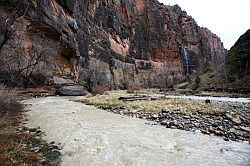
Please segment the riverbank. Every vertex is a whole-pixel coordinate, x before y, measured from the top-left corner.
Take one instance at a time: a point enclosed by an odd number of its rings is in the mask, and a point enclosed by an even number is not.
[[[218,166],[225,165],[248,165],[249,159],[250,145],[246,142],[225,141],[217,137],[206,135],[200,133],[183,131],[181,130],[167,129],[159,125],[147,125],[147,120],[118,115],[77,102],[69,101],[79,99],[79,97],[47,97],[43,98],[31,99],[23,102],[27,104],[26,109],[31,110],[27,112],[27,126],[33,128],[40,126],[40,129],[45,132],[44,139],[50,141],[54,141],[62,145],[62,165],[72,165],[76,166],[87,165],[143,165],[167,165],[165,164],[178,166],[189,165],[212,165]]]
[[[55,145],[48,143],[42,139],[43,132],[37,128],[30,128],[24,127],[26,121],[25,113],[23,109],[23,105],[19,101],[25,98],[30,98],[28,95],[24,96],[18,92],[21,90],[10,89],[0,85],[0,165],[60,165],[60,153]]]
[[[191,98],[180,96],[169,96],[153,94],[141,95],[134,96],[134,94],[129,94],[124,91],[115,91],[113,92],[109,92],[104,95],[89,97],[83,97],[77,101],[90,105],[94,105],[98,108],[107,110],[113,113],[146,119],[152,121],[147,124],[152,125],[162,125],[168,128],[177,129],[195,132],[201,132],[207,134],[220,136],[227,140],[240,141],[238,140],[246,141],[250,141],[250,105],[246,97],[242,102],[238,99],[227,101],[227,98],[211,98],[206,99],[202,98],[200,99],[196,96]],[[121,100],[121,98],[130,98],[133,100]]]

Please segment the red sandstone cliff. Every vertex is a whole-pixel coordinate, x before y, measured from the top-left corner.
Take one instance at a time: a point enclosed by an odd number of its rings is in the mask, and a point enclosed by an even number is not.
[[[21,2],[27,11],[24,12],[25,16],[14,24],[14,39],[9,40],[13,42],[17,36],[21,37],[25,42],[21,43],[23,48],[28,48],[34,39],[34,33],[42,33],[54,43],[57,58],[51,58],[56,67],[46,75],[56,75],[69,76],[82,84],[89,86],[96,84],[104,84],[112,88],[126,88],[130,86],[157,87],[165,87],[183,81],[186,75],[192,74],[197,70],[201,71],[209,66],[221,64],[224,60],[225,54],[225,50],[222,43],[218,37],[207,29],[199,27],[193,18],[185,12],[178,6],[167,6],[158,2],[157,0],[48,0],[26,0]],[[6,4],[1,3],[1,13],[9,14],[12,12],[6,10]],[[184,58],[184,53],[188,53],[188,61]],[[8,0],[9,4],[14,3],[13,0]],[[41,35],[35,35],[38,41]],[[1,24],[4,24],[5,19],[1,19]],[[188,68],[184,67],[188,64]]]

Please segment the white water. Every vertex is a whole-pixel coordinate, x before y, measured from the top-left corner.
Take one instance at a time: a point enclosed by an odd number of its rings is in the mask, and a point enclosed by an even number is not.
[[[29,127],[40,127],[47,135],[45,139],[62,143],[64,146],[62,150],[63,155],[62,160],[62,165],[69,166],[96,165],[114,166],[117,165],[137,165],[141,166],[144,165],[153,166],[157,165],[180,166],[194,166],[198,165],[207,166],[226,166],[230,165],[234,166],[243,165],[247,166],[250,162],[250,145],[247,143],[229,142],[225,141],[221,138],[213,137],[206,135],[178,130],[167,129],[161,126],[149,126],[145,124],[147,121],[128,117],[124,117],[104,111],[91,106],[87,106],[83,104],[69,101],[69,97],[49,97],[27,100],[23,102],[30,105],[25,108],[32,111],[27,112],[29,121],[28,122]]]

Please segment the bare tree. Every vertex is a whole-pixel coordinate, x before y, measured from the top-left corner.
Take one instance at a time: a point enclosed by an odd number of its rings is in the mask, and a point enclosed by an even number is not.
[[[35,72],[42,71],[41,66],[45,67],[50,68],[54,66],[51,56],[55,55],[57,54],[56,49],[56,45],[52,40],[47,38],[44,34],[36,34],[32,36],[32,44],[28,47],[24,47],[22,44],[22,38],[18,34],[15,38],[15,41],[11,41],[5,44],[5,48],[6,47],[2,53],[1,61],[4,63],[1,67],[7,75],[9,79],[10,84],[23,84],[26,88],[30,82],[31,83],[34,84],[32,77]]]
[[[217,81],[221,84],[221,86],[223,91],[224,91],[226,83],[230,82],[229,81],[229,74],[227,70],[226,69],[225,65],[221,65],[218,69],[217,67],[216,76]]]
[[[3,13],[0,17],[0,56],[1,58],[1,53],[4,46],[11,37],[14,31],[14,29],[13,27],[16,22],[21,20],[26,14],[30,5],[28,0],[23,0],[25,1],[18,0],[12,1],[6,0],[5,2],[1,2],[1,5],[4,6],[9,3],[12,3],[10,9],[6,9],[8,7],[3,7],[4,11],[5,10],[6,14],[4,16]]]

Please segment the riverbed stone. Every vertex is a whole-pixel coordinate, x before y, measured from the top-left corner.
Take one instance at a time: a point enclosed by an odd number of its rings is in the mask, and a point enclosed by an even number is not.
[[[210,133],[214,133],[215,132],[215,128],[211,126],[208,128],[208,130]]]
[[[164,120],[163,122],[162,120],[160,124],[163,125],[169,125],[171,123],[167,120]]]
[[[132,112],[130,113],[134,114],[138,113],[138,110],[133,109],[129,111]]]
[[[152,117],[152,118],[157,119],[159,116],[157,114],[153,114]]]
[[[170,126],[171,129],[177,129],[177,127],[175,126]]]
[[[211,103],[211,100],[207,99],[205,101],[206,104]]]
[[[237,124],[241,124],[241,121],[239,117],[234,115],[226,114],[226,117],[232,121],[233,122]]]
[[[240,126],[240,129],[244,131],[250,132],[250,127]]]

